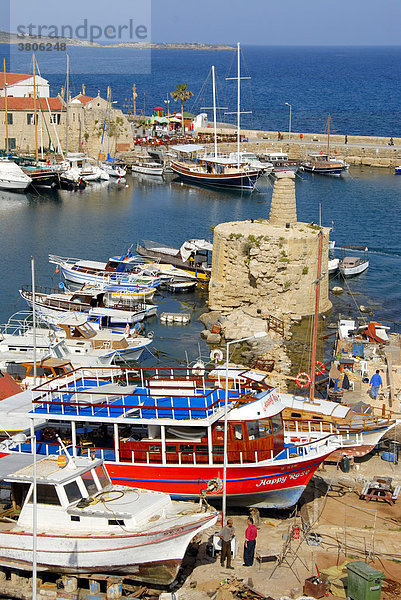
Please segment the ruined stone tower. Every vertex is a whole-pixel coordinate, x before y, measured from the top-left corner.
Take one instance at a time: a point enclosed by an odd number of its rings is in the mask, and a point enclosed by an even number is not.
[[[318,250],[318,235],[321,228],[323,232],[322,270],[326,275],[321,282],[319,311],[326,312],[332,307],[329,298],[327,269],[329,229],[297,221],[297,214],[295,188],[295,176],[291,173],[278,173],[274,186],[270,214],[270,218],[265,220],[223,223],[216,226],[214,230],[212,274],[209,289],[209,309],[225,311],[239,307],[252,307],[260,310],[261,315],[271,315],[308,316],[314,313],[315,283],[317,272]]]

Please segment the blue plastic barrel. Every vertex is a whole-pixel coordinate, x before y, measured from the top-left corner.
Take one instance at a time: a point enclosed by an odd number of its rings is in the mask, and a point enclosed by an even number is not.
[[[382,452],[381,458],[386,461],[395,463],[396,461],[396,457],[395,453],[385,451],[387,452]]]

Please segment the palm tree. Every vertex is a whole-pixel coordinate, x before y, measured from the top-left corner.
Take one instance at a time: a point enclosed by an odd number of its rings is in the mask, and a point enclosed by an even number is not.
[[[184,113],[183,115],[184,102],[190,99],[193,95],[191,91],[187,89],[187,83],[183,84],[178,84],[175,90],[170,93],[170,94],[174,101],[181,100],[181,106],[182,128],[182,132],[184,135]]]

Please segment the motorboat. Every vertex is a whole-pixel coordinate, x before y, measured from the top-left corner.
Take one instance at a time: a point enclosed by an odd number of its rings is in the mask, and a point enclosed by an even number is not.
[[[4,441],[0,468],[1,478],[11,487],[10,496],[13,509],[2,511],[0,533],[0,565],[32,570],[32,549],[35,537],[35,558],[38,571],[73,574],[92,573],[129,575],[133,579],[165,585],[174,581],[188,545],[193,537],[205,529],[216,524],[218,514],[211,509],[204,511],[195,503],[173,501],[168,494],[120,485],[113,485],[102,460],[70,456],[63,443],[63,452],[56,456],[41,457],[36,462],[31,454],[3,456],[8,444]],[[34,487],[37,495],[34,501]],[[19,434],[21,439],[27,436]]]
[[[268,175],[273,171],[273,165],[269,162],[262,162],[255,153],[247,151],[241,151],[240,153],[234,152],[230,153],[228,157],[237,161],[248,164],[250,168],[259,170],[263,172],[263,174]]]
[[[163,175],[164,167],[149,156],[141,156],[131,163],[131,168],[133,173],[137,173],[145,175],[152,175],[161,176]]]
[[[112,481],[116,483],[124,481],[127,485],[169,493],[174,497],[189,499],[207,498],[221,500],[223,493],[221,477],[224,460],[224,426],[227,401],[227,500],[231,505],[266,508],[286,508],[296,503],[319,464],[339,447],[335,437],[329,436],[303,444],[285,444],[280,395],[271,387],[252,394],[233,389],[227,390],[206,379],[197,369],[163,369],[126,371],[122,377],[115,377],[112,383],[107,383],[92,375],[75,371],[75,382],[66,386],[62,378],[38,387],[31,393],[23,392],[0,402],[0,422],[2,413],[9,413],[33,420],[38,443],[37,450],[38,455],[58,454],[61,450],[57,438],[66,439],[73,455],[86,454],[103,458]],[[85,450],[78,442],[80,430],[90,427]],[[25,444],[9,452],[31,452],[32,448]]]
[[[397,175],[401,175],[401,165],[397,166],[395,166],[395,174]]]
[[[32,183],[32,179],[14,162],[11,160],[0,158],[0,189],[19,191],[23,191]]]
[[[130,298],[118,299],[113,296],[113,292],[84,286],[85,289],[73,291],[36,287],[35,292],[35,313],[49,323],[56,325],[65,313],[81,315],[85,315],[89,322],[98,329],[110,328],[114,331],[129,329],[146,318],[157,314],[157,306],[138,301],[132,302]],[[31,286],[23,286],[20,290],[20,295],[27,303],[29,307],[33,308],[33,295]]]
[[[100,168],[110,176],[108,177],[118,178],[122,178],[126,176],[126,167],[118,160],[120,159],[112,158],[108,153],[107,159],[100,164]]]
[[[329,256],[328,263],[328,272],[329,276],[332,276],[338,273],[339,268],[340,260],[339,258],[330,258]]]
[[[183,281],[179,282],[172,282],[167,285],[167,287],[170,292],[177,293],[186,293],[195,291],[195,290],[197,286],[197,282],[195,281]]]
[[[65,175],[73,180],[77,180],[81,179],[88,182],[93,181],[99,181],[102,177],[102,171],[96,164],[94,160],[83,153],[69,153],[64,157]]]
[[[168,264],[180,269],[194,276],[200,280],[209,280],[211,271],[211,257],[213,246],[209,241],[202,239],[191,239],[186,241],[178,248],[172,247],[159,242],[144,240],[137,242],[136,251],[139,255],[148,260],[158,261],[160,264]]]
[[[298,169],[298,162],[293,160],[289,160],[288,153],[282,152],[271,152],[267,151],[260,155],[260,161],[264,164],[271,165],[270,169],[270,173],[274,174],[280,172],[291,172],[296,173]]]
[[[351,277],[358,275],[362,273],[368,269],[369,265],[368,248],[361,246],[348,246],[347,248],[343,247],[342,250],[342,258],[339,264],[339,269],[340,273],[344,278]],[[345,253],[348,248],[355,250],[358,250],[363,252],[362,256],[347,256]]]

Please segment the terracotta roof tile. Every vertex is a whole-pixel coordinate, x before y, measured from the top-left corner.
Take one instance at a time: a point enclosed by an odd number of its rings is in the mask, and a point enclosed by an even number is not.
[[[86,104],[94,99],[94,97],[90,97],[85,95],[79,94],[74,99],[74,100],[76,99],[80,101],[83,105],[87,105]]]
[[[6,81],[8,85],[12,85],[24,80],[28,79],[32,77],[32,74],[28,74],[10,73],[6,73]],[[4,88],[4,73],[0,73],[0,88]]]
[[[34,97],[7,97],[7,107],[9,111],[16,110],[34,110]],[[51,111],[65,111],[65,107],[62,103],[58,97],[51,97],[47,98],[37,98],[37,109],[41,108],[44,112],[48,111],[48,104]],[[0,101],[0,110],[5,110],[5,98],[1,96]]]

